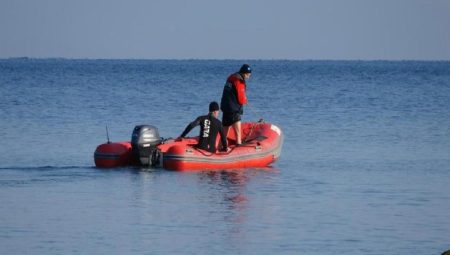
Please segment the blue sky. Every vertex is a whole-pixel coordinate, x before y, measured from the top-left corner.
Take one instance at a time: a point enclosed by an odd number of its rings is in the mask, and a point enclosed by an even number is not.
[[[78,0],[0,0],[0,58],[19,57],[110,58],[159,59],[334,59],[342,60],[353,59],[371,60],[375,59],[400,60],[450,60],[450,0],[247,0],[229,0],[225,1],[207,0]]]

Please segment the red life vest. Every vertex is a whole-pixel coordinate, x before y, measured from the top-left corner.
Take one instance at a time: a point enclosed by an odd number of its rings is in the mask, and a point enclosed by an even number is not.
[[[241,74],[236,73],[229,76],[224,86],[221,102],[221,111],[228,113],[238,113],[243,114],[243,105],[247,104],[246,89],[246,83]]]

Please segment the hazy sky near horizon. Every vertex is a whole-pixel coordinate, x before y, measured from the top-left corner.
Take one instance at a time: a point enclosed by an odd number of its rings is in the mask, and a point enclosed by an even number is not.
[[[195,59],[354,59],[370,60],[377,59],[398,60],[450,60],[450,0],[239,0],[217,1],[213,0],[40,0],[0,0],[0,58],[23,57],[51,58],[55,57],[72,58]]]

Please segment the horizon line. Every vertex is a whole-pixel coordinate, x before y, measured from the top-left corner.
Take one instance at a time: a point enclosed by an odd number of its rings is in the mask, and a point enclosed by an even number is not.
[[[450,62],[450,59],[324,59],[319,58],[315,59],[307,59],[309,58],[301,59],[272,58],[263,58],[259,59],[249,58],[243,58],[239,59],[231,58],[98,58],[82,57],[78,58],[62,57],[31,57],[23,56],[21,57],[0,57],[0,60],[93,60],[124,60],[147,61],[306,61],[337,61],[342,62],[346,61],[373,62],[381,61],[392,62]]]

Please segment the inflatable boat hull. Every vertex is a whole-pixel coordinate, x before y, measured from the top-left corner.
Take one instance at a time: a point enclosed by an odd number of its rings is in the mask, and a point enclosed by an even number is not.
[[[280,157],[283,140],[283,135],[279,127],[269,123],[242,123],[242,129],[243,145],[236,147],[234,132],[230,129],[228,137],[230,151],[224,152],[210,153],[195,147],[199,137],[185,138],[178,140],[167,140],[156,147],[160,154],[159,161],[159,165],[169,170],[184,171],[214,169],[225,169],[259,167],[265,167],[276,161]],[[138,160],[133,156],[131,142],[121,142],[119,143],[109,143],[98,146],[94,155],[96,167],[113,167],[138,164]]]

